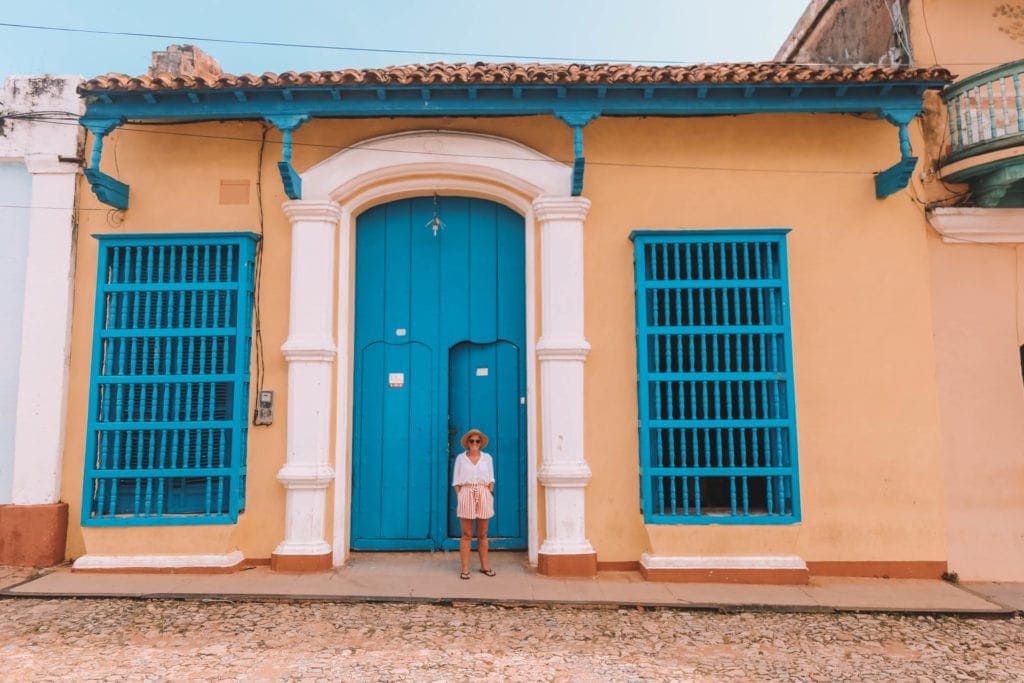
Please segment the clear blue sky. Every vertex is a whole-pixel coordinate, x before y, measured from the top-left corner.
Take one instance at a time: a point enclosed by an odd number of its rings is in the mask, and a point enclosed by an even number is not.
[[[368,67],[435,61],[595,61],[674,63],[752,61],[770,60],[810,0],[467,0],[333,0],[329,1],[203,0],[191,2],[127,2],[122,0],[7,0],[0,5],[0,23],[202,38],[375,49],[381,52],[229,44],[200,40],[93,34],[0,26],[0,76],[43,73],[93,76],[110,72],[145,74],[151,53],[172,43],[193,42],[219,60],[224,70],[234,74]],[[430,51],[469,53],[465,56],[439,55]]]

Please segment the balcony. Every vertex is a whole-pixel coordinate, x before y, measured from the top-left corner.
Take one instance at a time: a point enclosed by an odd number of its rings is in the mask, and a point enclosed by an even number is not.
[[[976,74],[953,85],[943,91],[943,99],[946,103],[950,137],[950,151],[941,170],[942,179],[952,182],[971,184],[976,205],[983,207],[1024,207],[1024,135],[1024,87],[1024,59]]]

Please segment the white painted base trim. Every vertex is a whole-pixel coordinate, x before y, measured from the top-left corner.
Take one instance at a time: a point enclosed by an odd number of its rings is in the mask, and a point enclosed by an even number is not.
[[[1024,243],[1024,208],[938,207],[927,211],[928,221],[946,243]]]
[[[644,552],[640,558],[640,566],[646,569],[670,569],[733,570],[740,569],[749,570],[753,569],[760,570],[807,570],[807,564],[799,557],[794,555],[786,556],[654,556]]]
[[[286,541],[279,544],[273,552],[274,555],[295,556],[318,556],[328,554],[332,552],[332,545],[324,541],[314,541],[310,542],[292,541]]]
[[[164,569],[187,568],[228,568],[236,566],[245,560],[240,550],[220,555],[83,555],[73,562],[73,569]]]

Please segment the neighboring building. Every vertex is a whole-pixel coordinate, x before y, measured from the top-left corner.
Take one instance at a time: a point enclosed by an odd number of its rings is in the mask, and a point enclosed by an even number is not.
[[[84,134],[76,122],[84,107],[76,92],[80,77],[21,76],[7,78],[0,93],[0,238],[4,244],[0,257],[0,378],[0,564],[52,565],[62,562],[65,555],[68,506],[61,501],[61,473],[64,444],[72,294],[75,191]]]
[[[838,1],[814,1],[776,58],[781,61],[816,62],[874,61],[890,54],[890,63],[942,64],[957,73],[959,79],[941,94],[928,93],[921,123],[911,127],[913,143],[920,156],[911,196],[925,207],[898,229],[903,235],[922,234],[929,262],[933,339],[922,353],[934,353],[942,460],[934,465],[943,471],[945,543],[948,566],[963,579],[1024,581],[1024,345],[1024,250],[1024,24],[1024,3],[992,0],[904,0],[887,4]]]

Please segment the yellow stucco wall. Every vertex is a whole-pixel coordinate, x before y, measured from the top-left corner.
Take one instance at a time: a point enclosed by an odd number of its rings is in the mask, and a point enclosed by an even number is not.
[[[1018,301],[1012,294],[1021,290],[1021,255],[1016,245],[949,245],[935,237],[930,240],[933,263],[932,285],[935,293],[935,336],[949,510],[949,566],[964,579],[1021,580],[1024,562],[1024,432],[1024,392],[1018,346],[1020,342]]]
[[[1024,25],[1020,22],[1024,14],[1024,3],[1019,0],[910,0],[908,8],[908,20],[912,50],[917,64],[939,64],[948,68],[960,78],[1021,58],[1024,54]]]
[[[797,553],[807,561],[940,561],[946,559],[944,497],[931,328],[929,241],[919,209],[906,193],[875,201],[872,173],[891,165],[899,155],[895,129],[885,122],[838,115],[778,115],[679,119],[598,119],[585,129],[586,195],[593,203],[584,228],[586,337],[593,348],[585,364],[585,455],[594,474],[587,491],[587,535],[602,561],[634,561],[645,551],[660,555],[764,555]],[[631,229],[788,227],[799,456],[803,522],[785,526],[645,526],[639,513],[633,283]],[[83,182],[71,367],[72,376],[63,492],[73,511],[67,551],[72,558],[84,554],[220,553],[238,549],[251,558],[268,557],[283,536],[284,490],[274,477],[284,462],[287,368],[279,350],[287,335],[290,225],[279,208],[284,198],[275,165],[281,150],[272,131],[263,164],[265,250],[261,314],[267,387],[276,390],[276,421],[272,427],[250,427],[247,509],[235,526],[98,529],[78,526],[96,262],[95,233],[259,229],[255,193],[260,126],[252,123],[213,123],[115,132],[105,146],[104,169],[132,186],[131,209],[121,216],[108,213]],[[571,158],[571,131],[551,118],[523,119],[315,121],[298,130],[294,165],[301,171],[356,141],[406,129],[458,129],[507,137],[562,161]],[[221,180],[249,180],[252,193],[247,205],[219,204]]]
[[[1024,406],[1024,393],[1018,347],[1024,341],[1020,249],[1017,245],[947,244],[928,228],[937,379],[942,435],[943,467],[946,475],[949,568],[965,580],[1024,580]],[[1024,29],[1010,15],[1024,16],[1024,2],[995,0],[912,0],[909,10],[912,42],[917,63],[939,62],[961,78],[1024,57]],[[939,205],[955,204],[968,187],[941,183],[938,174],[950,149],[945,106],[936,95],[929,97],[921,129],[927,137],[914,148],[923,157],[914,181],[919,197]],[[976,165],[978,160],[966,159],[960,165]]]

